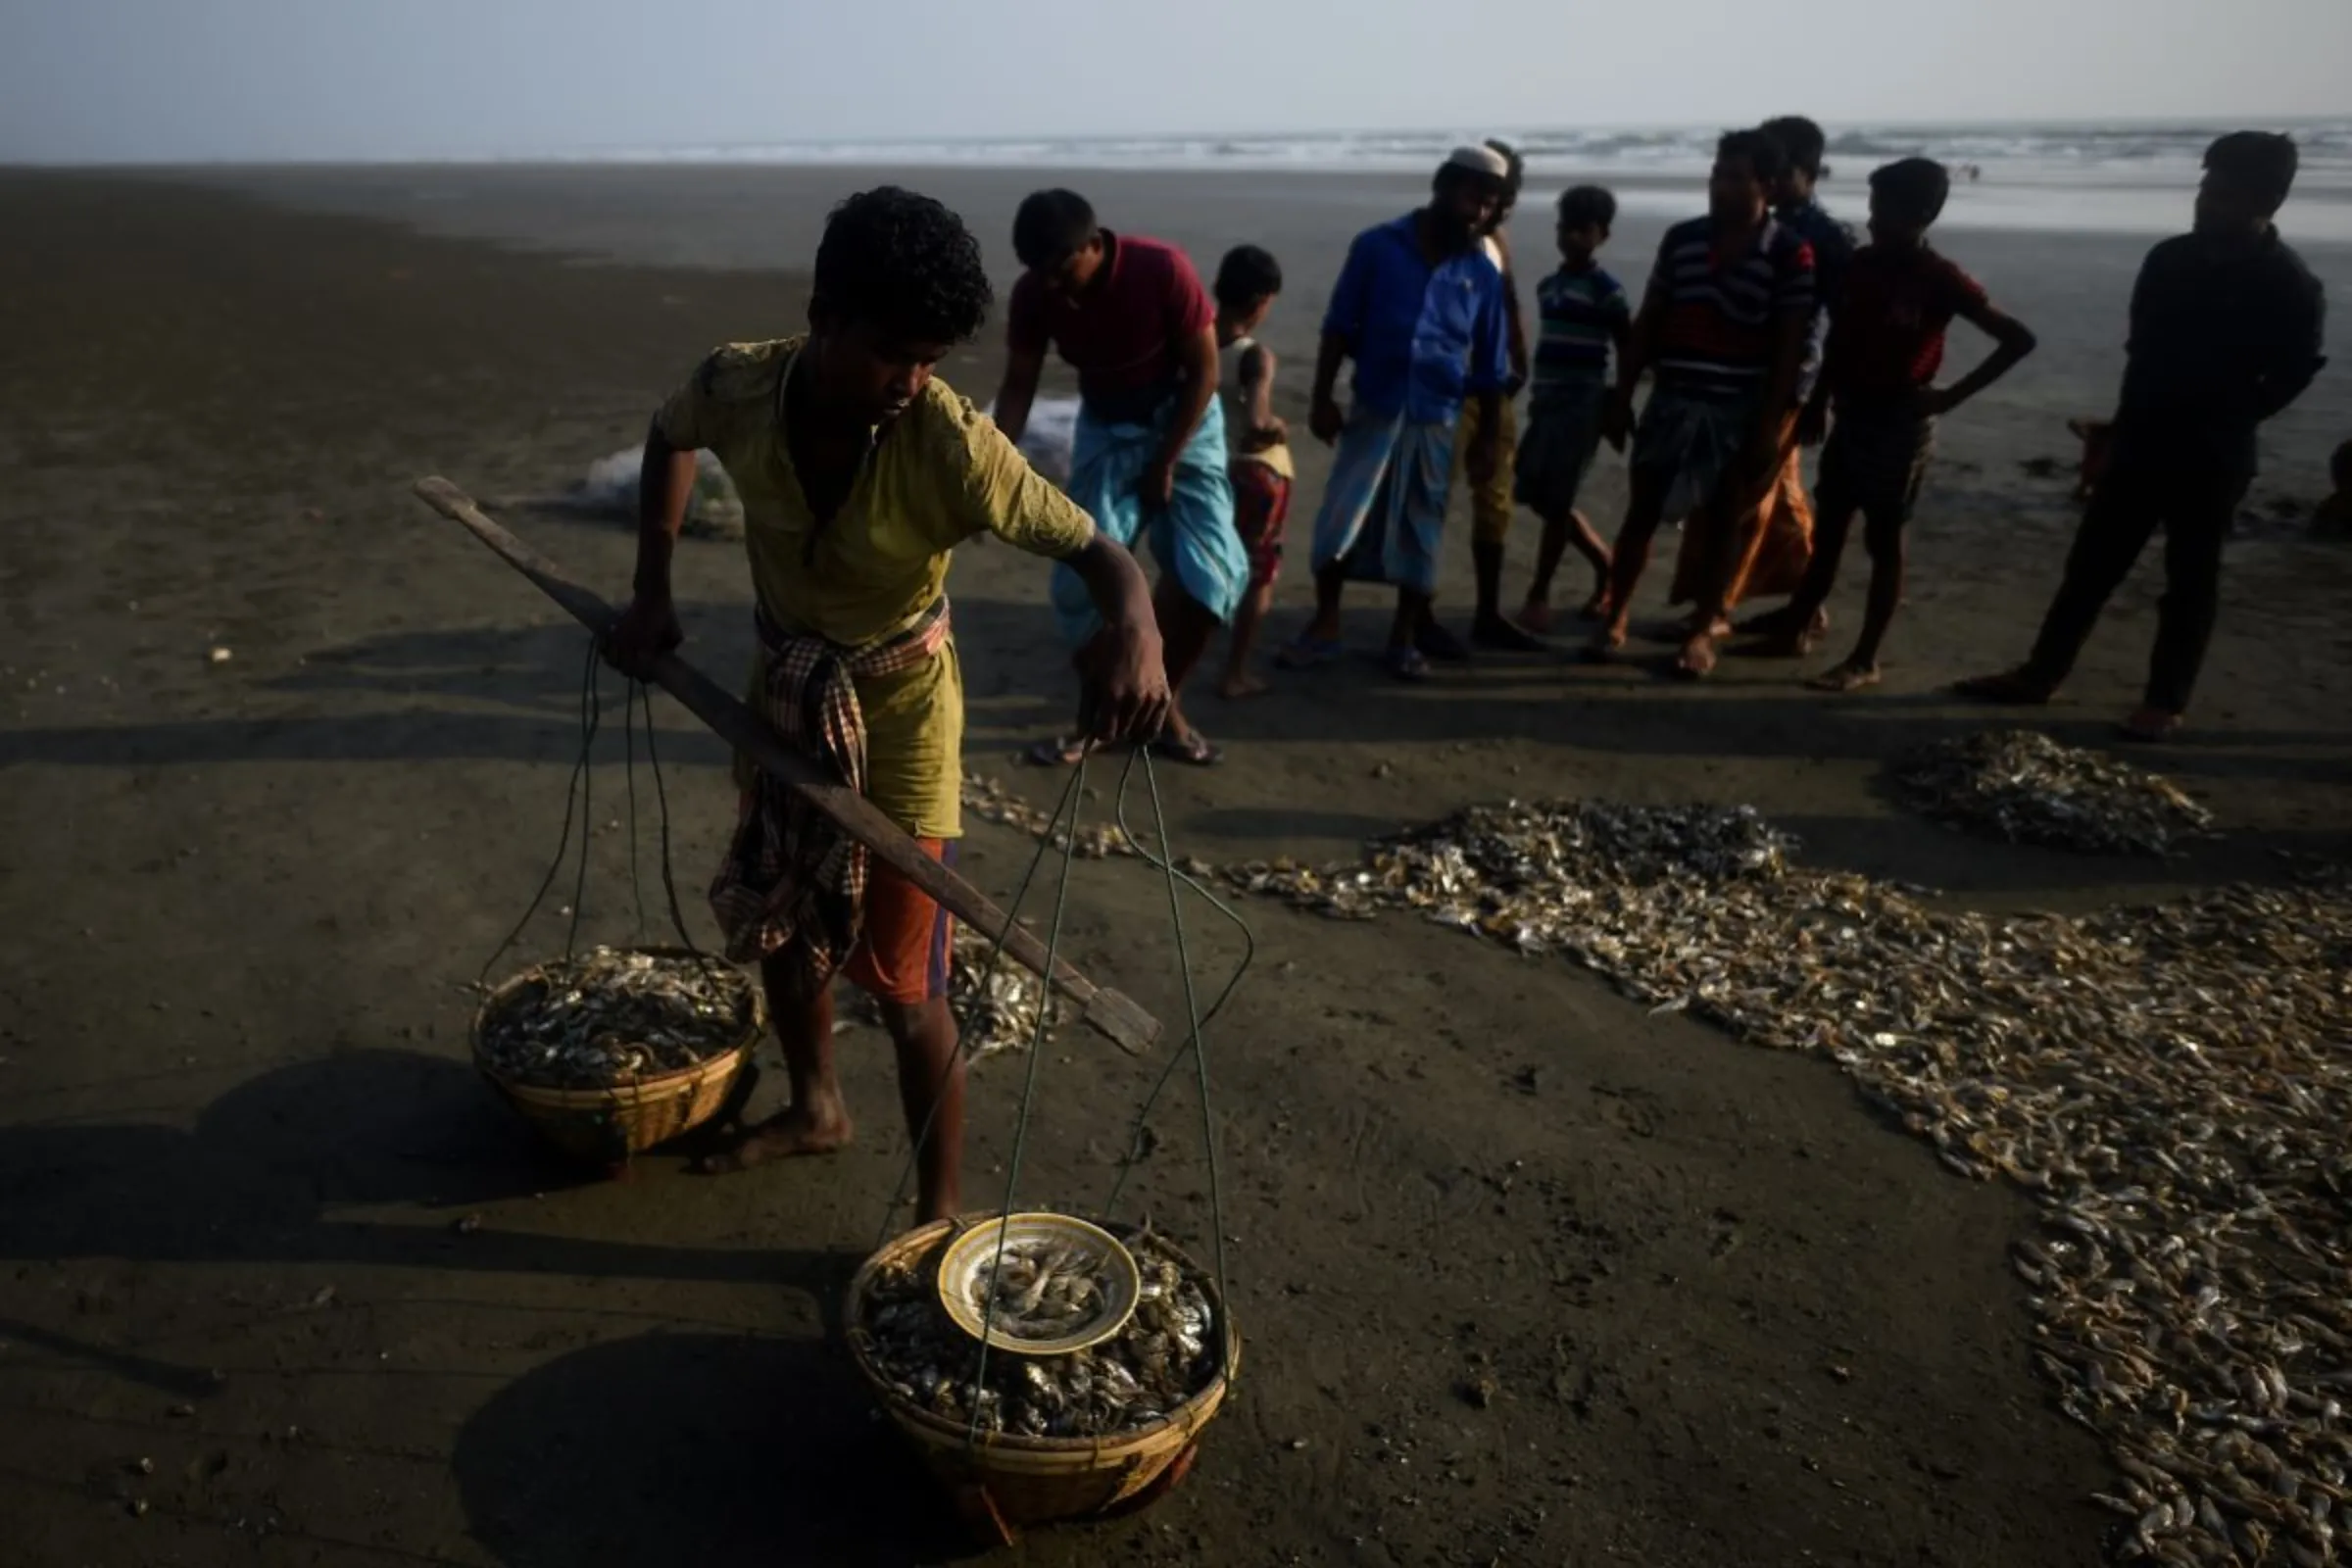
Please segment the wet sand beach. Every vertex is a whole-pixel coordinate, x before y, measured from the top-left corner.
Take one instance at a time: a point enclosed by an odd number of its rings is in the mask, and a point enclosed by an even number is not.
[[[578,1181],[541,1160],[466,1061],[469,982],[547,871],[579,737],[583,637],[556,609],[407,492],[433,471],[483,497],[550,494],[636,437],[660,395],[712,343],[793,329],[823,207],[878,171],[383,169],[0,177],[0,461],[5,461],[0,817],[0,1564],[932,1564],[957,1555],[954,1524],[835,1348],[839,1298],[904,1163],[886,1038],[857,1025],[840,1042],[859,1139],[840,1157],[710,1181],[656,1155],[619,1182]],[[1244,1377],[1186,1486],[1134,1520],[1040,1534],[1004,1560],[1033,1563],[2079,1565],[2098,1559],[2108,1469],[2095,1441],[2053,1409],[2005,1248],[2029,1222],[2015,1192],[1955,1178],[1825,1063],[1749,1048],[1682,1015],[1650,1015],[1585,972],[1397,918],[1354,926],[1250,903],[1258,964],[1209,1044]],[[1193,703],[1228,764],[1162,779],[1179,849],[1211,859],[1344,857],[1366,835],[1505,796],[1750,803],[1803,838],[1803,859],[1920,883],[1977,909],[2090,908],[2345,856],[2352,548],[2308,540],[2276,507],[2314,502],[2352,412],[2344,353],[2266,443],[2191,735],[2155,764],[2213,807],[2227,835],[2175,861],[2109,861],[1964,840],[1898,811],[1877,783],[1890,754],[1988,723],[1936,692],[2024,652],[2072,530],[2070,416],[2108,408],[2139,235],[1954,229],[1944,246],[2042,335],[2042,353],[1947,427],[1883,693],[1838,701],[1801,691],[1789,665],[1735,659],[1703,689],[1557,660],[1489,661],[1401,692],[1363,660],[1290,678],[1253,704]],[[1271,338],[1291,367],[1278,406],[1300,427],[1314,324],[1348,233],[1413,203],[1415,179],[1119,173],[1081,181],[1106,219],[1214,254],[1245,238],[1275,248],[1291,277]],[[1065,718],[1070,689],[1037,564],[993,546],[964,552],[951,580],[972,710],[966,765],[1049,806],[1058,782],[1009,759]],[[1125,1120],[1159,1069],[1072,1031],[1044,1059],[1021,1197],[1084,1209],[1110,1187]],[[1183,1010],[1160,883],[1130,863],[1082,863],[1071,885],[1071,957],[1167,1019]],[[718,744],[659,703],[678,886],[692,923],[733,807]],[[2093,745],[2137,693],[2159,585],[2151,551],[2043,728]],[[677,568],[691,659],[725,676],[746,653],[748,585],[736,546],[689,540]],[[617,941],[634,925],[614,682],[606,681],[586,928]],[[1132,1200],[1180,1239],[1209,1233],[1199,1102],[1175,1091]],[[1025,1063],[998,1056],[975,1070],[967,1197],[1000,1197]],[[631,542],[620,527],[517,509],[512,524],[611,596],[625,589]],[[897,172],[964,210],[1000,265],[1012,205],[1035,174]],[[1322,453],[1307,449],[1272,636],[1296,627]],[[1030,858],[1025,839],[972,820],[963,869],[1003,897]],[[993,333],[942,372],[984,402],[1001,359]],[[1629,214],[1609,260],[1638,279],[1660,220]],[[1440,609],[1466,603],[1467,528],[1453,529]],[[2352,250],[2306,251],[2340,302],[2352,291]],[[1541,189],[1513,232],[1523,257],[1547,256]],[[1613,531],[1623,469],[1602,465],[1590,510]],[[564,941],[554,897],[522,944],[533,956]],[[1370,647],[1388,612],[1355,595],[1349,636]],[[1521,514],[1508,584],[1524,583],[1536,525]],[[1193,936],[1205,969],[1239,953],[1212,928]],[[1853,570],[1834,606],[1845,635],[1861,591]]]

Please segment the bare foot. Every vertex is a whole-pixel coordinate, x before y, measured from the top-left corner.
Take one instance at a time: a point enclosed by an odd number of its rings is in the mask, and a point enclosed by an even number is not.
[[[1549,633],[1553,628],[1554,614],[1548,602],[1531,598],[1522,607],[1516,617],[1518,625],[1532,633],[1540,635]]]
[[[2153,744],[2169,740],[2178,732],[2183,721],[2181,714],[2144,706],[2136,710],[2121,723],[2120,732],[2127,739]]]
[[[1690,679],[1703,678],[1713,672],[1718,659],[1715,637],[1709,629],[1692,634],[1686,642],[1676,662],[1676,672]]]
[[[1876,663],[1864,663],[1848,660],[1815,676],[1805,683],[1811,690],[1832,693],[1848,693],[1879,684],[1882,672]]]
[[[1227,700],[1242,700],[1262,695],[1272,690],[1266,681],[1246,673],[1230,674],[1222,680],[1216,689],[1219,696]]]
[[[1592,662],[1607,662],[1623,652],[1628,640],[1630,630],[1621,618],[1605,624],[1595,632],[1584,650],[1584,658]]]
[[[694,1166],[698,1173],[711,1175],[736,1173],[782,1158],[834,1152],[850,1144],[854,1132],[845,1108],[836,1097],[814,1102],[809,1107],[795,1105],[747,1130],[732,1148],[705,1157]]]
[[[1589,620],[1605,620],[1613,613],[1613,605],[1609,589],[1605,585],[1596,589],[1579,612],[1580,617]]]

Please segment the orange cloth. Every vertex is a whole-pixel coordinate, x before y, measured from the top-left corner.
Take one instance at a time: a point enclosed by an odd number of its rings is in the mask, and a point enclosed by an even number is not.
[[[954,918],[939,904],[900,873],[874,860],[869,866],[861,938],[842,969],[849,981],[879,1000],[909,1005],[948,996]],[[916,841],[930,858],[953,863],[952,841],[923,837]]]
[[[934,900],[899,872],[875,858],[869,861],[859,937],[839,972],[855,985],[879,1000],[909,1005],[946,998],[952,958],[953,917]],[[928,857],[953,867],[955,840],[918,836],[914,841]],[[755,792],[744,791],[739,794],[739,812],[758,808]]]
[[[1773,484],[1759,506],[1741,511],[1727,526],[1725,510],[1711,505],[1684,523],[1670,598],[1670,604],[1700,604],[1711,598],[1709,578],[1716,577],[1721,589],[1720,607],[1727,612],[1748,597],[1792,594],[1800,585],[1811,558],[1814,516],[1802,480],[1802,450],[1795,439],[1796,415],[1786,416],[1780,436],[1785,458]]]

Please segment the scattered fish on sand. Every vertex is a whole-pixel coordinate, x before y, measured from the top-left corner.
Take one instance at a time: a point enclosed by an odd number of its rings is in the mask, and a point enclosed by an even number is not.
[[[1124,833],[1114,824],[1102,823],[1079,826],[1073,846],[1067,830],[1054,828],[1052,812],[1040,809],[997,779],[967,774],[961,793],[962,807],[987,821],[1013,828],[1037,839],[1045,839],[1051,829],[1054,848],[1069,847],[1074,858],[1093,859],[1136,854]]]
[[[496,1074],[512,1082],[556,1089],[596,1089],[684,1070],[740,1044],[755,1012],[750,981],[740,970],[716,960],[601,947],[539,966],[524,981],[500,995],[482,1019],[479,1049]]]
[[[1087,1349],[1049,1357],[992,1351],[975,1386],[981,1347],[949,1319],[937,1296],[938,1248],[914,1264],[893,1264],[878,1271],[860,1306],[859,1334],[869,1359],[900,1398],[954,1422],[969,1423],[977,1404],[982,1432],[1060,1439],[1104,1436],[1151,1425],[1210,1385],[1220,1365],[1214,1310],[1200,1276],[1147,1229],[1121,1235],[1143,1272],[1142,1292],[1135,1313],[1119,1334]],[[1024,1291],[1053,1276],[1030,1274]]]
[[[1917,889],[1791,864],[1793,842],[1748,808],[1644,808],[1568,802],[1474,808],[1373,843],[1357,863],[1319,867],[1276,860],[1185,869],[1337,919],[1408,911],[1528,954],[1557,954],[1599,973],[1650,1009],[1689,1011],[1754,1043],[1828,1055],[1962,1176],[2008,1176],[2039,1205],[2041,1229],[2012,1259],[2035,1318],[2036,1358],[2065,1413],[2103,1438],[2125,1482],[2102,1500],[2130,1515],[2116,1550],[2123,1561],[2338,1563],[2352,1519],[2352,884],[2327,877],[2282,887],[2230,886],[2176,902],[2084,916],[1992,916],[1933,906]]]
[[[2007,840],[2096,854],[2162,856],[2178,853],[2187,840],[2214,836],[2212,812],[2167,780],[2095,751],[2065,746],[2042,733],[2016,730],[1977,733],[1924,747],[1895,760],[1889,771],[1894,794],[1905,806],[1951,826]]]

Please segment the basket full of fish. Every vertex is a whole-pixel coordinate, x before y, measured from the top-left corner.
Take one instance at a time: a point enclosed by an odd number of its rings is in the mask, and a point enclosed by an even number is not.
[[[487,992],[476,1011],[470,1035],[475,1065],[526,1120],[563,1151],[587,1160],[617,1163],[709,1121],[726,1105],[765,1026],[760,992],[740,969],[683,948],[598,948],[521,970]]]
[[[1145,1227],[1108,1231],[1057,1213],[939,1221],[902,1236],[869,1257],[850,1285],[846,1317],[852,1358],[896,1425],[913,1442],[972,1523],[1005,1543],[1023,1526],[1128,1511],[1152,1501],[1183,1478],[1238,1366],[1240,1344],[1211,1276],[1176,1246]]]

